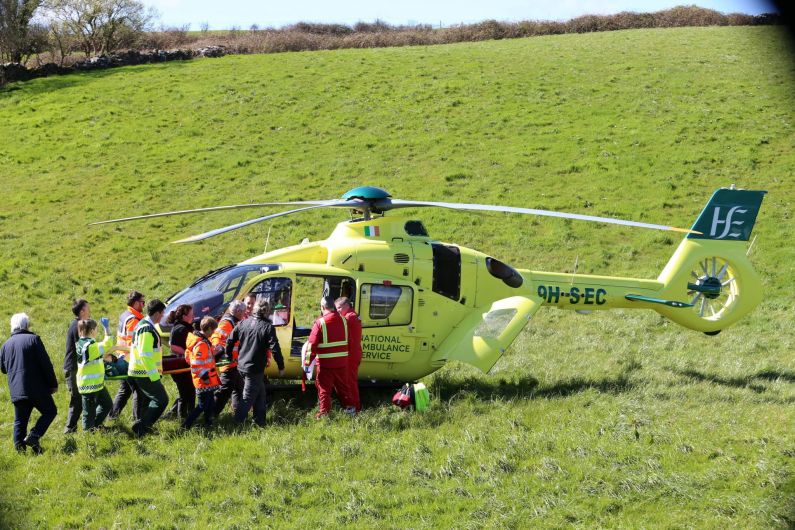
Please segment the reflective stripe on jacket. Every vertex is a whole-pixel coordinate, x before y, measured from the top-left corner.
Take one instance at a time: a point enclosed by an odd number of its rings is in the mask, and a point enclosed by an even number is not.
[[[220,346],[225,350],[229,336],[237,323],[232,315],[225,315],[220,321],[216,330],[210,337],[210,341],[213,346]],[[231,352],[231,358],[228,363],[222,365],[218,365],[217,368],[220,372],[225,372],[233,368],[237,367],[239,354],[239,341],[236,341]]]
[[[200,332],[195,332],[188,336],[186,353],[185,357],[190,366],[193,383],[194,387],[200,392],[216,388],[220,386],[220,380],[216,370],[216,366],[213,352],[214,348],[211,342]]]
[[[120,315],[117,330],[117,345],[131,347],[134,329],[144,317],[143,314],[128,306],[126,311],[125,311]]]
[[[162,371],[162,352],[160,346],[160,337],[156,328],[148,317],[139,322],[134,331],[132,343],[130,347],[130,353],[128,373],[128,377],[147,377],[152,381],[156,381],[160,379],[160,374]]]
[[[348,325],[349,336],[348,337],[349,355],[352,359],[361,360],[362,356],[362,346],[361,342],[362,336],[362,323],[358,314],[351,309],[344,317]]]
[[[104,388],[105,370],[104,362],[102,358],[105,353],[113,346],[113,336],[106,336],[102,343],[97,343],[93,338],[83,337],[76,343],[77,357],[77,371],[76,380],[79,394],[87,394],[99,391]]]
[[[348,347],[348,329],[347,322],[338,312],[330,312],[316,320],[308,340],[311,351],[311,358],[318,358],[319,367],[336,368],[347,367]]]

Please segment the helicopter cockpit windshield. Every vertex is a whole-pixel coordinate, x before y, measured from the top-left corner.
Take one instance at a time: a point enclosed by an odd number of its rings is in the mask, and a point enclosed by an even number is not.
[[[248,280],[257,275],[279,269],[279,265],[257,264],[234,264],[209,272],[195,281],[189,286],[176,294],[169,297],[160,327],[166,331],[172,327],[166,323],[167,314],[181,304],[190,304],[193,308],[194,320],[197,321],[206,316],[220,317],[226,309],[229,303],[238,296]]]

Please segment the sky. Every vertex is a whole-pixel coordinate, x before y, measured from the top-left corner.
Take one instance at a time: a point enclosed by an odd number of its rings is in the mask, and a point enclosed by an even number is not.
[[[559,0],[548,2],[528,0],[290,0],[142,0],[145,5],[154,7],[160,14],[160,22],[165,26],[183,26],[189,24],[191,29],[199,30],[204,22],[212,29],[228,29],[235,26],[245,30],[255,24],[261,28],[280,27],[302,21],[313,22],[353,24],[360,21],[370,22],[379,19],[393,25],[429,24],[447,26],[463,23],[471,23],[489,19],[504,21],[537,20],[567,20],[584,14],[611,14],[623,11],[652,12],[680,5],[696,5],[726,13],[737,12],[749,14],[776,12],[772,2],[761,0],[582,0]]]

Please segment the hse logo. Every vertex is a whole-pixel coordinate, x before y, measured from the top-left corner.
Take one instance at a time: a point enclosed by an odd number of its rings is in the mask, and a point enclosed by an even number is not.
[[[710,232],[710,237],[717,239],[722,239],[727,237],[736,238],[741,237],[741,232],[735,231],[731,231],[734,226],[741,227],[746,222],[741,220],[735,221],[733,219],[734,213],[743,214],[747,213],[747,209],[741,209],[743,206],[735,206],[728,210],[725,218],[721,219],[721,207],[715,207]],[[717,236],[720,225],[722,228],[722,232]]]

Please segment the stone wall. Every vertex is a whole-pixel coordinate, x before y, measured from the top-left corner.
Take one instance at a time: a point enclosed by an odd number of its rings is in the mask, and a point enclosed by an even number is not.
[[[156,63],[179,60],[187,60],[197,57],[220,57],[227,54],[227,50],[222,46],[211,46],[194,50],[189,49],[140,51],[133,50],[90,58],[83,61],[79,61],[68,67],[63,67],[51,62],[36,68],[29,68],[17,63],[9,63],[0,65],[0,86],[8,83],[55,75],[62,75],[78,71],[96,70],[123,66]]]

